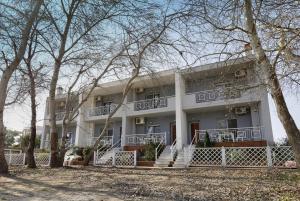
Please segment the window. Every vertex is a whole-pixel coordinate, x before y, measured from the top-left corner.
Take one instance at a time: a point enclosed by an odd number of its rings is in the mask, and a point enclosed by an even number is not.
[[[160,127],[160,125],[150,125],[152,126],[148,126],[147,134],[148,133],[160,133],[161,132]]]
[[[237,119],[229,119],[227,120],[228,126],[228,128],[237,128]]]

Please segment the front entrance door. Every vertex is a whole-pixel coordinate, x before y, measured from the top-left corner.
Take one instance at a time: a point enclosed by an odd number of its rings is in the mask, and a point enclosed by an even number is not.
[[[197,143],[198,141],[198,136],[195,136],[195,134],[196,134],[195,130],[199,130],[199,122],[192,122],[191,125],[191,140],[193,140],[194,139],[193,143]],[[193,138],[195,137],[195,139]]]
[[[173,144],[176,139],[176,123],[171,123],[170,127],[171,133],[171,143]]]

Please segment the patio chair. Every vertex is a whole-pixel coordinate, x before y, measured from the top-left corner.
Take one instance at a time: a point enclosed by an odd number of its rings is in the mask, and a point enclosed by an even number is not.
[[[128,138],[128,143],[131,144],[135,144],[135,137],[133,136],[129,137]]]
[[[246,135],[246,131],[237,131],[237,134],[236,141],[245,141],[243,140],[247,138]]]

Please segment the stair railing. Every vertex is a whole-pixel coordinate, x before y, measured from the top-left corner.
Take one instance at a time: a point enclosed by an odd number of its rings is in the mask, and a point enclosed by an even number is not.
[[[98,158],[99,159],[106,153],[110,151],[115,148],[120,147],[121,143],[121,139],[119,140],[115,143],[111,145],[111,146],[107,148],[107,146],[105,144],[99,147],[98,147],[96,152],[93,153],[97,155],[94,156],[94,163],[95,165],[97,160],[98,162]],[[102,151],[102,154],[99,158],[99,156]]]
[[[161,149],[165,146],[163,146],[164,144],[164,140],[161,140],[158,146],[156,147],[155,152],[155,160],[157,160],[159,156],[159,155],[161,152],[160,153]]]
[[[193,151],[193,145],[196,139],[197,139],[197,135],[196,137],[197,134],[195,134],[192,139],[190,145],[188,147],[187,152],[187,156],[185,156],[186,160],[186,165],[187,167],[192,159]]]
[[[176,138],[170,147],[171,153],[171,158],[174,162],[175,158],[175,155],[177,150],[176,149]]]

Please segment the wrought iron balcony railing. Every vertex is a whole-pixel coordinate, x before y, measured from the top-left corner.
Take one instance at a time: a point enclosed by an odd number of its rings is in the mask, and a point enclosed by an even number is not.
[[[167,107],[168,105],[167,97],[160,97],[162,98],[157,98],[145,100],[137,101],[134,102],[134,109],[135,111],[146,110],[160,108]]]
[[[107,115],[114,111],[116,109],[117,105],[116,104],[112,104],[110,105],[95,107],[87,109],[87,116],[89,117],[98,116]]]
[[[222,88],[210,90],[201,91],[196,93],[195,94],[196,103],[208,102],[213,101],[221,100],[238,98],[241,97],[241,93],[240,89],[235,88],[231,87],[226,87],[228,88]]]
[[[196,134],[198,138],[196,141],[204,141],[207,132],[209,136],[211,141],[215,142],[232,141],[256,141],[263,140],[263,136],[262,129],[261,127],[244,127],[240,128],[236,128],[218,129],[196,130]]]
[[[149,142],[160,143],[166,144],[166,132],[161,132],[163,133],[156,133],[138,134],[134,134],[126,135],[125,140],[125,144],[128,145],[143,145],[149,143]]]

